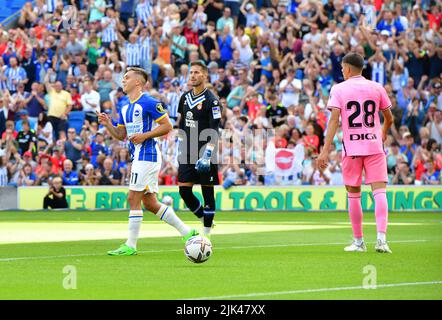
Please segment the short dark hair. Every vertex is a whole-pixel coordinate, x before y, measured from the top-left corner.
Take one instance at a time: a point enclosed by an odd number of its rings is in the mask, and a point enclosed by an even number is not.
[[[190,67],[195,66],[200,66],[206,74],[207,72],[208,74],[208,69],[205,63],[201,60],[196,60],[198,61],[194,61],[190,63]]]
[[[138,75],[142,76],[145,83],[148,81],[148,76],[147,72],[143,69],[138,67],[129,67],[126,69],[126,73],[130,71],[131,71],[137,74]]]
[[[362,70],[364,66],[364,58],[359,54],[355,52],[351,52],[347,54],[346,54],[343,59],[342,62],[350,65],[354,67],[355,69]]]

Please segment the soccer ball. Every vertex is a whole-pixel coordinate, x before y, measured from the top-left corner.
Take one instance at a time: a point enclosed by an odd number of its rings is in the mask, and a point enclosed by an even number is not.
[[[168,206],[171,206],[173,203],[173,198],[170,196],[167,195],[163,197],[162,202],[164,204]]]
[[[199,235],[190,238],[185,245],[184,252],[187,258],[191,261],[195,263],[202,263],[208,260],[212,254],[212,245],[209,239],[205,237]]]

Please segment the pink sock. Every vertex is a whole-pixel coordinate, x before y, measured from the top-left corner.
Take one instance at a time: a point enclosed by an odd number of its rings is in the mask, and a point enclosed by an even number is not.
[[[378,189],[373,192],[373,195],[375,203],[375,212],[377,228],[377,232],[379,232],[386,233],[387,229],[388,215],[388,205],[386,193],[386,189]]]
[[[363,237],[362,226],[363,215],[361,203],[361,194],[360,192],[358,193],[348,193],[348,205],[350,220],[351,220],[354,237],[355,238],[361,238]]]

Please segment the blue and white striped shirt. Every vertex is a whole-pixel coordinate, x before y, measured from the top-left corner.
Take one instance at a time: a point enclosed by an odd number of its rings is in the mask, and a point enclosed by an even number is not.
[[[385,85],[386,83],[386,76],[385,63],[383,62],[373,62],[372,67],[372,78],[371,80],[376,82],[382,85]]]
[[[103,29],[102,34],[102,42],[108,43],[110,42],[117,41],[118,37],[117,38],[116,27],[116,21],[115,19],[111,19],[108,17],[104,17],[101,21],[102,26],[108,23],[109,23],[107,27]]]
[[[125,126],[128,137],[136,133],[143,133],[151,131],[154,127],[155,123],[167,116],[164,106],[161,102],[153,98],[146,93],[143,93],[138,99],[131,101],[120,109],[118,126]],[[156,162],[161,161],[158,155],[160,151],[155,139],[147,139],[143,143],[134,145],[132,142],[129,142],[129,150],[132,160],[137,161],[145,161]]]
[[[50,13],[54,13],[56,6],[56,1],[58,0],[46,0],[46,12]]]
[[[126,42],[125,49],[126,47],[126,65],[129,66],[140,66],[141,64],[141,46],[139,42],[135,43]]]
[[[141,40],[140,50],[141,60],[146,61],[151,61],[152,55],[151,56],[152,48],[152,42],[150,37],[148,35],[142,42]]]
[[[136,12],[137,18],[143,22],[146,27],[147,25],[149,17],[150,18],[154,19],[153,12],[153,4],[151,0],[147,0],[143,3],[139,3],[136,8]]]
[[[167,106],[168,112],[169,110],[169,116],[172,118],[176,119],[178,116],[178,108],[180,99],[180,95],[173,91],[169,91],[171,92],[166,93],[166,96],[169,102],[169,103]]]
[[[13,91],[17,91],[17,87],[15,83],[14,85],[14,80],[16,80],[21,81],[26,79],[27,77],[26,71],[21,67],[18,66],[14,68],[10,67],[9,67],[5,70],[4,74],[6,78],[7,78],[6,83],[8,90]]]

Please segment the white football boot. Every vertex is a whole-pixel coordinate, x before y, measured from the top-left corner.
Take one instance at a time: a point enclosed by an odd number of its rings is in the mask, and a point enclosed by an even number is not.
[[[375,247],[376,252],[383,253],[392,253],[392,252],[387,243],[388,242],[384,242],[378,239],[376,244]]]
[[[363,241],[362,243],[358,245],[355,240],[354,242],[353,240],[352,244],[344,248],[344,251],[347,252],[366,252],[367,250],[365,243]]]

